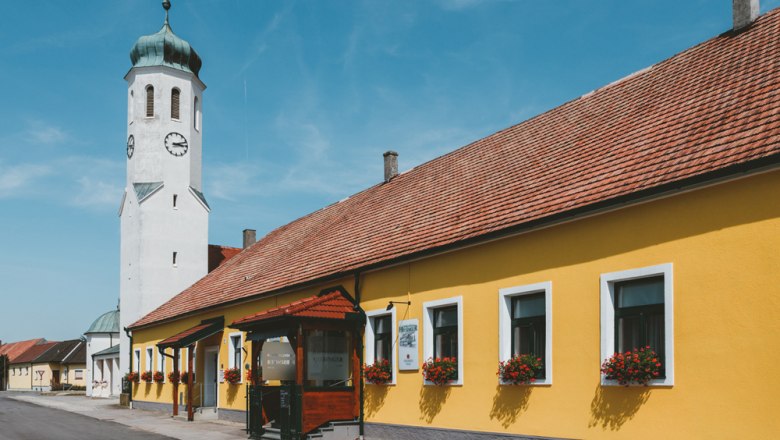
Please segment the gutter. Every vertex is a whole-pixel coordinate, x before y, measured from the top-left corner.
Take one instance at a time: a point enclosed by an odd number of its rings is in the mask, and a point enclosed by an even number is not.
[[[128,373],[133,371],[133,340],[132,331],[129,330],[128,327],[124,327],[123,329],[129,339],[129,368]],[[131,385],[131,392],[129,393],[128,400],[130,403],[133,401],[132,384]]]
[[[270,298],[314,286],[349,277],[354,274],[369,272],[442,254],[546,228],[592,216],[601,214],[725,182],[777,170],[780,166],[780,152],[750,161],[736,164],[668,183],[593,203],[476,236],[463,239],[457,241],[368,264],[277,289],[223,302],[218,305],[200,309],[130,328],[134,330],[152,327],[202,313],[206,309],[217,310],[263,298]]]
[[[354,309],[360,313],[363,318],[363,332],[360,332],[360,337],[357,339],[359,363],[361,370],[359,381],[359,439],[364,439],[364,412],[365,390],[365,384],[364,377],[362,373],[362,369],[364,362],[364,343],[365,313],[360,304],[361,299],[360,282],[361,273],[357,270],[354,274],[354,288],[355,302]]]

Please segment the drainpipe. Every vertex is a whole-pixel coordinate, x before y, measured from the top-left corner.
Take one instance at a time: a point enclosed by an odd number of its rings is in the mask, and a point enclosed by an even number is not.
[[[125,326],[123,329],[129,339],[129,368],[128,372],[133,372],[133,339],[132,332]],[[128,402],[133,402],[133,397],[132,388],[133,386],[131,382],[130,388],[131,392],[129,394],[128,398]],[[140,373],[140,368],[139,371]]]
[[[361,439],[363,439],[365,434],[364,433],[364,387],[365,384],[363,374],[361,374],[359,381],[359,434]],[[360,286],[360,272],[356,272],[354,276],[354,284],[355,302],[354,309],[362,314],[363,312],[360,306],[361,297]],[[359,363],[361,370],[364,362],[364,351],[363,334],[361,333],[358,342]]]

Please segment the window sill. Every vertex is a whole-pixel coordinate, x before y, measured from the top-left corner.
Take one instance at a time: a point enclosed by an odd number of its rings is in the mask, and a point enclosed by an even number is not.
[[[426,380],[425,379],[423,385],[426,386],[430,386],[435,387],[439,386],[444,387],[458,387],[463,386],[463,382],[461,381],[455,381],[442,385],[437,385],[434,383],[430,381]]]
[[[532,383],[524,384],[519,384],[515,385],[510,382],[499,380],[499,385],[502,386],[533,386],[531,387],[538,386],[552,386],[552,381],[547,379],[542,379],[544,380],[539,380]]]
[[[668,379],[659,379],[651,380],[647,385],[633,384],[625,385],[621,385],[615,380],[609,380],[602,378],[600,385],[603,387],[629,387],[633,388],[642,387],[653,387],[670,388],[674,386],[673,380]]]

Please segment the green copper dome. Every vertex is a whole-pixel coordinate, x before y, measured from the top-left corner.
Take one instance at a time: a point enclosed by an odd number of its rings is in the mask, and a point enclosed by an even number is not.
[[[97,333],[119,333],[119,310],[112,310],[102,315],[95,320],[90,327],[84,334]]]
[[[192,73],[197,77],[202,64],[201,59],[188,42],[175,35],[169,26],[166,12],[166,20],[160,31],[154,34],[140,37],[136,42],[130,52],[130,57],[134,67],[165,66]]]

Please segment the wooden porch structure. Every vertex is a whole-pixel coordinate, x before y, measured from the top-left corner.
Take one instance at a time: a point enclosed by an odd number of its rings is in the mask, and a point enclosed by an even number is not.
[[[251,360],[253,379],[249,389],[247,428],[253,438],[259,438],[269,423],[279,429],[283,438],[300,438],[326,424],[337,421],[361,422],[360,397],[362,338],[366,316],[342,287],[325,290],[317,295],[240,319],[232,323],[231,327],[247,332],[247,339],[252,341]],[[286,350],[291,355],[279,354],[279,347]],[[292,362],[285,364],[287,358]]]

